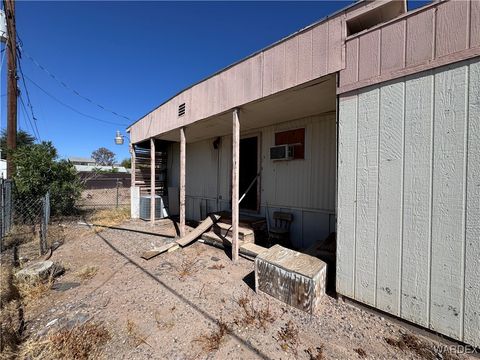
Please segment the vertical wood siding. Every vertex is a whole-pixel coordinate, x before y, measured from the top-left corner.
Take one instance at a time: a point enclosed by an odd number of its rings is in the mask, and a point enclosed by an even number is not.
[[[292,227],[292,239],[297,247],[306,247],[318,240],[322,240],[328,236],[329,232],[334,231],[335,195],[335,113],[330,113],[290,121],[272,126],[262,128],[250,133],[251,136],[259,136],[261,170],[260,215],[273,215],[273,211],[280,210],[292,212],[294,216]],[[231,136],[223,136],[218,151],[213,148],[214,138],[193,143],[187,143],[186,156],[186,212],[189,219],[199,220],[206,215],[208,211],[231,210]],[[275,145],[275,133],[298,128],[305,128],[305,158],[291,161],[270,161],[269,156],[269,148]],[[169,186],[178,186],[178,148],[174,143],[171,148],[169,165],[171,169]],[[248,138],[249,133],[241,135]]]
[[[379,83],[451,63],[480,55],[480,2],[476,0],[445,0],[403,15],[391,21],[347,38],[345,42],[346,60],[345,66],[340,72],[340,85],[337,93],[342,93]]]
[[[340,97],[339,130],[339,169],[337,273],[337,285],[340,292],[355,299],[472,345],[480,346],[480,91],[480,59],[477,58],[364,89],[356,94]]]

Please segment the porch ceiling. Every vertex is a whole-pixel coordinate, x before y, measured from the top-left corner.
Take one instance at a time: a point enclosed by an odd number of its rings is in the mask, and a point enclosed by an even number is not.
[[[241,133],[246,133],[259,128],[283,122],[326,112],[335,111],[336,107],[336,90],[335,75],[330,75],[316,80],[263,99],[249,103],[240,107],[240,129]],[[232,110],[200,121],[186,127],[186,142],[194,142],[214,137],[227,135],[232,133]],[[177,129],[157,136],[157,139],[179,142],[179,130]]]

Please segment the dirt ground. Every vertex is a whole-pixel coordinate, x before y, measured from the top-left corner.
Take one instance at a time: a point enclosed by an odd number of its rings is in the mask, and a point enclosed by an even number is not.
[[[69,234],[64,244],[54,251],[51,259],[64,265],[66,270],[64,275],[56,279],[52,289],[39,299],[25,307],[26,334],[27,339],[40,341],[65,326],[91,322],[104,324],[112,336],[102,350],[101,356],[110,359],[358,359],[419,359],[428,357],[425,352],[440,344],[419,335],[410,338],[411,331],[397,323],[328,296],[323,299],[321,308],[314,314],[310,315],[290,307],[266,295],[256,294],[253,289],[253,262],[241,258],[237,265],[233,265],[225,251],[197,242],[186,248],[163,254],[148,261],[141,259],[139,254],[155,245],[160,245],[173,240],[169,237],[154,236],[147,232],[175,235],[173,226],[165,221],[159,221],[155,227],[141,221],[128,221],[120,225],[121,229],[103,229],[97,232],[75,222],[68,224]],[[431,358],[457,358],[434,352]]]

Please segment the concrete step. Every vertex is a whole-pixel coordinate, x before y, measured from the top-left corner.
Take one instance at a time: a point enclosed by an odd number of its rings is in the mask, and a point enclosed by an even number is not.
[[[225,223],[220,221],[213,225],[213,231],[218,235],[222,237],[230,237],[231,239],[232,233],[232,229],[230,224]],[[239,226],[238,230],[239,234],[239,240],[240,240],[246,243],[254,243],[255,238],[253,230],[248,228]]]

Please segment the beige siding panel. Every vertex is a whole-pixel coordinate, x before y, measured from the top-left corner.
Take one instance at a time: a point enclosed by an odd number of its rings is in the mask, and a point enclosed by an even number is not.
[[[351,97],[340,96],[339,131],[339,144],[337,282],[339,292],[352,296],[349,272],[353,271],[355,282],[354,299],[375,306],[405,319],[478,347],[480,342],[480,154],[480,59],[477,58],[369,88]],[[351,187],[356,168],[356,226],[351,225]],[[357,150],[349,145],[353,138],[353,123],[357,121]],[[387,288],[397,290],[396,298],[387,296],[383,290]],[[370,286],[376,277],[376,293],[372,294]],[[350,153],[356,153],[357,161],[355,167]],[[404,134],[402,148],[401,135],[402,121]],[[376,176],[376,161],[378,156],[378,176]],[[355,98],[359,101],[356,107],[352,105]],[[380,105],[380,121],[378,113],[378,101]],[[350,260],[355,251],[355,261]],[[371,269],[376,265],[376,275]],[[380,99],[375,95],[380,90]]]
[[[407,18],[407,32],[406,55],[406,66],[412,66],[425,62],[432,59],[433,55],[434,33],[434,9],[422,12],[414,16]]]
[[[263,75],[262,73],[263,84],[262,93],[264,97],[273,94],[273,81],[274,73],[273,69],[274,59],[274,49],[267,49],[263,54]]]
[[[405,84],[405,160],[403,202],[403,238],[401,282],[401,316],[408,320],[427,327],[429,323],[430,266],[431,216],[432,133],[433,127],[432,117],[433,107],[433,75],[424,74],[420,77],[409,79]]]
[[[455,338],[461,338],[463,327],[464,245],[464,167],[465,156],[464,151],[465,142],[466,104],[467,85],[466,80],[467,66],[458,66],[436,72],[435,77],[435,107],[433,180],[432,229],[432,264],[431,295],[431,328],[444,333]]]
[[[470,16],[471,17],[470,22],[471,25],[470,30],[470,47],[476,47],[480,46],[480,1],[471,1]]]
[[[299,50],[298,37],[295,37],[285,42],[286,49],[285,78],[287,86],[288,87],[294,86],[297,82],[297,78],[299,58],[298,53]]]
[[[360,81],[361,80],[368,79],[380,75],[380,46],[379,48],[380,40],[380,30],[375,30],[377,31],[370,32],[364,35],[360,36],[359,41],[359,73],[358,77]]]
[[[346,42],[346,66],[345,70],[341,71],[339,76],[340,80],[340,85],[342,86],[354,83],[358,80],[358,67],[359,45],[359,38],[357,37]]]
[[[465,277],[465,306],[464,329],[464,341],[468,343],[480,346],[480,308],[479,304],[480,294],[480,203],[480,61],[470,64],[469,89],[469,94],[470,102],[469,107],[468,140],[467,147],[468,151],[467,174],[466,203],[466,226]]]
[[[340,98],[339,113],[338,174],[338,208],[337,217],[338,221],[337,228],[337,248],[336,283],[338,292],[350,297],[355,297],[354,290],[355,256],[356,196],[356,171],[357,137],[357,95]]]
[[[405,37],[406,19],[392,24],[393,25],[381,29],[381,74],[403,68],[405,65],[405,47],[403,46],[405,42]]]
[[[323,23],[316,27],[312,31],[312,51],[313,55],[312,64],[312,78],[319,77],[327,74],[327,64],[329,51],[328,46],[328,23]]]
[[[448,1],[439,5],[436,16],[436,56],[439,57],[460,51],[468,48],[468,37],[469,29],[468,14],[470,5],[469,1]]]
[[[312,31],[308,31],[298,36],[298,83],[306,82],[312,79],[312,35]]]
[[[272,92],[278,92],[284,90],[286,86],[285,81],[285,43],[282,43],[272,48],[273,54],[273,70],[272,68],[273,73],[273,77]]]
[[[379,138],[378,187],[378,220],[377,261],[376,306],[380,309],[399,316],[399,306],[401,262],[402,240],[403,151],[404,94],[404,85],[401,81],[392,84],[383,86],[380,90],[380,115]]]
[[[211,141],[209,140],[192,143],[187,143],[186,154],[186,195],[191,196],[211,198],[215,198],[217,191],[217,185],[216,181],[217,177],[217,150],[214,149]]]
[[[344,67],[343,52],[342,48],[345,37],[345,23],[342,17],[337,17],[328,22],[328,63],[327,70],[328,68],[328,73],[332,73],[338,71]]]
[[[355,297],[359,300],[373,306],[375,305],[376,286],[375,282],[376,276],[376,257],[377,215],[378,145],[379,107],[379,90],[374,88],[362,93],[358,97],[359,104],[358,111],[358,139],[356,176],[357,180],[356,239],[355,250],[356,256]]]

